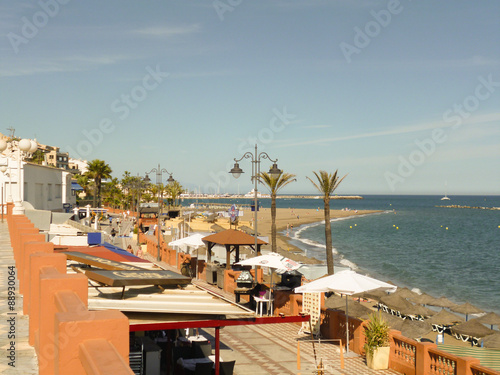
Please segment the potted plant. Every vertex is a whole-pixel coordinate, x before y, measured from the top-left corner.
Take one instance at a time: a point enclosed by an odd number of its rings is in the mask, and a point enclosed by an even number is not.
[[[381,315],[381,313],[374,313],[370,315],[370,319],[368,323],[365,327],[365,332],[366,342],[364,346],[366,357],[368,367],[372,369],[388,369],[390,349],[389,344],[389,332],[390,328]]]

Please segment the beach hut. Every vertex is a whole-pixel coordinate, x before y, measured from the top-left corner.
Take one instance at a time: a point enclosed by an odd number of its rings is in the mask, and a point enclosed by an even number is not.
[[[267,245],[267,242],[260,239],[255,240],[255,238],[241,231],[233,229],[229,229],[204,237],[203,240],[207,246],[207,254],[208,262],[211,262],[211,249],[216,245],[223,245],[226,249],[226,269],[231,269],[230,258],[231,252],[235,251],[235,258],[236,262],[239,262],[240,245],[249,247],[258,254],[260,254],[262,245]],[[255,250],[255,244],[257,241],[257,247]]]

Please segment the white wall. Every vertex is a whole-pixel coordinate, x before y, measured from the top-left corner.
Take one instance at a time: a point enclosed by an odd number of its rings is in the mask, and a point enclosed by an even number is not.
[[[32,164],[24,164],[24,200],[30,202],[35,209],[57,211],[63,211],[63,203],[69,203],[73,205],[76,203],[76,197],[71,195],[71,173],[60,169]]]

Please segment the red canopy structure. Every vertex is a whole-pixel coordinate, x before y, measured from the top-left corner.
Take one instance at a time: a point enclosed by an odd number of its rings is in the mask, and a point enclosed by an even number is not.
[[[216,245],[222,245],[226,247],[226,269],[230,269],[230,255],[232,251],[236,250],[235,256],[236,262],[239,262],[239,246],[250,246],[258,255],[260,252],[261,246],[268,243],[257,238],[257,249],[255,249],[255,238],[241,231],[233,229],[229,229],[224,231],[204,237],[203,242],[207,243],[207,256],[208,262],[211,262],[211,249]]]

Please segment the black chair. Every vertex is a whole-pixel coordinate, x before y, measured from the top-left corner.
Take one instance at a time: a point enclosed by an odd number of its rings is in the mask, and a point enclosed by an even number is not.
[[[179,358],[182,358],[187,359],[192,358],[192,352],[191,347],[173,347],[173,363],[176,364]]]
[[[203,363],[196,363],[196,365],[194,373],[196,375],[212,375],[213,367],[213,363],[211,362],[205,362]]]
[[[230,361],[222,362],[219,363],[219,370],[220,375],[233,375],[235,363],[235,359],[234,361]]]
[[[211,343],[207,342],[200,343],[198,342],[194,342],[192,343],[193,353],[193,358],[202,358],[210,356],[212,354],[212,350]]]

